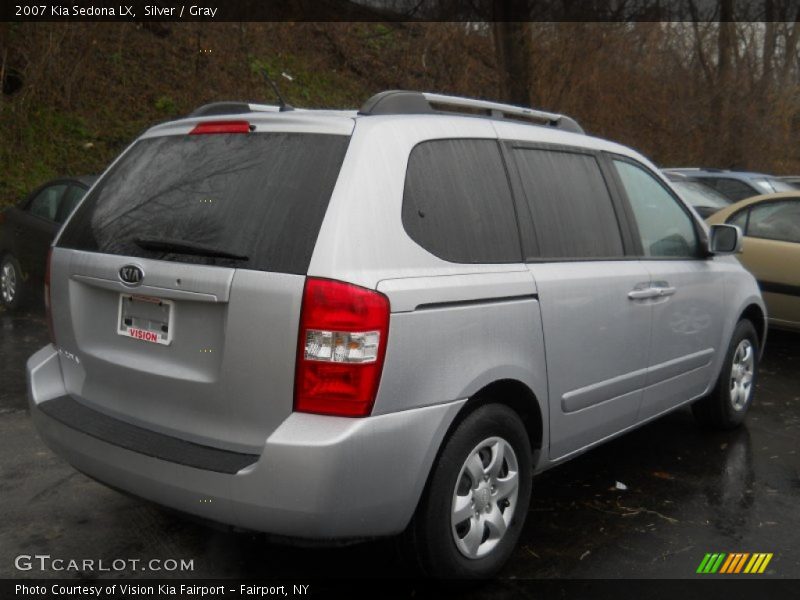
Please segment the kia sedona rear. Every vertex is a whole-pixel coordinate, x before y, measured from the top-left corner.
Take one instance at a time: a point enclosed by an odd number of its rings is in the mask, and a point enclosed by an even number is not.
[[[332,238],[362,236],[357,224],[337,224],[333,207],[337,186],[362,160],[350,148],[356,114],[324,111],[284,113],[256,106],[244,115],[195,117],[155,127],[144,134],[112,164],[74,214],[50,251],[46,291],[53,341],[29,360],[29,389],[32,415],[44,440],[77,469],[106,484],[161,504],[229,525],[297,538],[353,539],[398,533],[407,525],[443,429],[430,414],[445,415],[448,407],[373,416],[390,330],[388,297],[358,279],[330,270],[308,276],[313,255],[330,256],[338,245],[318,246],[324,221]],[[379,478],[389,464],[401,462],[405,473],[388,485]]]
[[[50,252],[45,283],[52,342],[28,359],[29,405],[41,438],[77,469],[108,486],[223,524],[288,537],[338,543],[399,534],[410,561],[428,575],[453,579],[496,575],[513,552],[528,513],[534,475],[689,403],[703,424],[726,430],[741,425],[752,402],[765,329],[765,309],[756,283],[732,255],[741,249],[741,230],[725,224],[706,229],[648,160],[626,147],[586,135],[575,121],[563,115],[479,100],[391,90],[370,98],[358,112],[301,110],[234,103],[208,104],[186,118],[149,129],[108,168],[66,223]]]

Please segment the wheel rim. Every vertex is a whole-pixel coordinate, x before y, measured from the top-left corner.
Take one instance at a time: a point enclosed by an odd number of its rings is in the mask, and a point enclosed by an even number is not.
[[[491,552],[504,537],[516,509],[519,484],[519,473],[517,457],[511,445],[500,437],[490,437],[478,444],[469,454],[460,471],[453,494],[451,513],[451,531],[457,547],[464,556],[471,559],[482,558]]]
[[[11,263],[6,263],[2,266],[2,270],[0,273],[0,293],[5,304],[9,304],[13,301],[16,295],[16,289],[17,281],[15,269]]]
[[[752,392],[753,375],[755,362],[754,348],[750,340],[744,339],[738,345],[735,351],[731,370],[730,387],[730,398],[733,408],[738,411],[743,410],[747,404]]]

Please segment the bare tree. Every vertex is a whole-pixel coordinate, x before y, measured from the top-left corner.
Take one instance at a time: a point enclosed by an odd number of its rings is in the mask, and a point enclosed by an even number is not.
[[[711,103],[711,114],[714,126],[714,134],[709,140],[709,146],[708,155],[714,157],[720,166],[729,167],[736,166],[736,152],[732,145],[731,126],[732,122],[730,110],[731,102],[731,96],[734,92],[733,81],[733,67],[736,39],[736,25],[733,12],[734,0],[720,0],[719,4],[720,12],[720,19],[717,43],[717,59],[716,80]]]
[[[505,101],[526,106],[531,105],[531,63],[532,55],[530,22],[523,20],[531,17],[532,7],[530,1],[514,2],[514,0],[500,0],[493,5],[493,24],[492,29],[497,65],[499,73],[499,94]]]
[[[493,23],[493,36],[498,67],[500,84],[499,95],[505,100],[512,103],[527,106],[531,104],[531,48],[530,39],[531,33],[530,22],[514,22],[500,21]]]

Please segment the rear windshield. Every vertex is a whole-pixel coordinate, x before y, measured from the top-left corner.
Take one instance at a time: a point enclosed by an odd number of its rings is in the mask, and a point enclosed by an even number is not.
[[[306,274],[323,218],[349,142],[349,136],[301,133],[250,133],[170,136],[144,139],[136,143],[92,191],[65,228],[58,245],[66,248],[137,257],[299,274]]]
[[[693,206],[703,206],[717,208],[724,208],[730,205],[730,201],[724,196],[702,183],[693,181],[672,181],[672,185],[687,202]]]

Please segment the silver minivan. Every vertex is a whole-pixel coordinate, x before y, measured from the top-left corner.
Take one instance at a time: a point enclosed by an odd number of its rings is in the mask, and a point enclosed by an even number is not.
[[[514,549],[527,513],[534,475],[686,404],[706,427],[731,428],[741,423],[751,403],[765,332],[765,308],[755,281],[732,256],[741,246],[741,232],[731,225],[705,226],[649,161],[626,147],[586,135],[572,118],[495,103],[416,92],[390,91],[373,96],[359,111],[315,111],[236,103],[207,104],[188,117],[149,129],[108,168],[66,224],[50,251],[46,292],[52,341],[27,361],[30,410],[42,439],[75,468],[108,485],[163,505],[232,526],[294,538],[339,541],[398,535],[425,574],[442,577],[487,577],[497,572]]]

